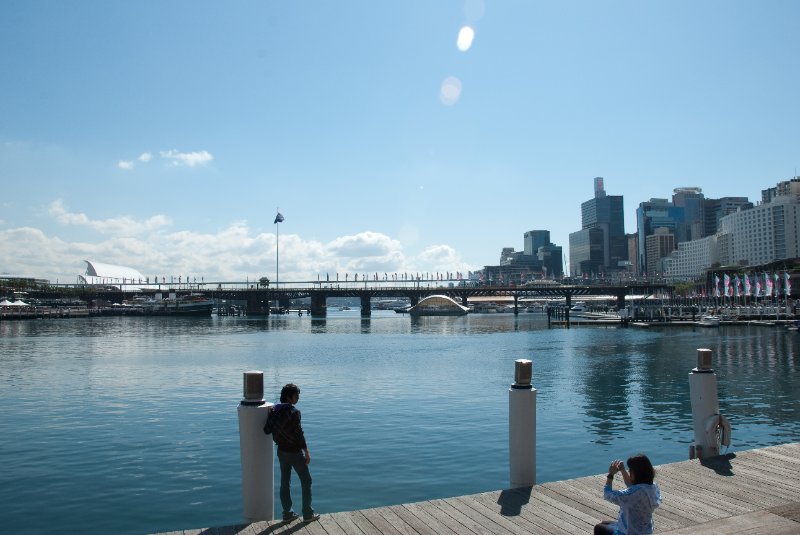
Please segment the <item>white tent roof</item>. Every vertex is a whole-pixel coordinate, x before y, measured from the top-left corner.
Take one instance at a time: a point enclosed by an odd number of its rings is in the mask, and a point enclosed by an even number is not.
[[[10,306],[29,306],[28,304],[18,299],[12,303],[10,303]]]
[[[1,303],[0,301],[0,306],[8,306],[12,305],[12,303],[6,299],[4,299]]]

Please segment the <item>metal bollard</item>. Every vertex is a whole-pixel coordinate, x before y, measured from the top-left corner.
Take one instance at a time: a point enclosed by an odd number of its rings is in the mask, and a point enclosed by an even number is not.
[[[694,444],[689,447],[689,459],[717,456],[720,452],[720,445],[730,446],[731,429],[728,420],[720,414],[719,408],[717,386],[717,378],[712,367],[712,349],[697,349],[697,367],[692,370],[689,375],[689,385],[694,434]]]
[[[243,373],[243,398],[238,407],[238,413],[242,478],[242,493],[244,517],[246,521],[251,522],[274,519],[274,449],[272,436],[265,434],[263,430],[271,404],[263,400],[263,371],[248,371]]]
[[[510,468],[510,488],[534,486],[536,481],[536,390],[532,385],[532,360],[520,359],[515,361],[515,381],[509,389],[509,446]]]

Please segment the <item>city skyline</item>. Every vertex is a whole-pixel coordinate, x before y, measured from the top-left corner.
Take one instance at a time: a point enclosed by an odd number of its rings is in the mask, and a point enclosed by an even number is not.
[[[792,26],[800,14],[800,4],[782,1],[763,6],[735,2],[597,5],[591,1],[539,6],[523,2],[488,4],[472,0],[436,3],[414,2],[397,5],[243,2],[228,7],[200,1],[135,5],[114,1],[103,4],[13,3],[0,7],[0,175],[3,191],[0,201],[0,274],[73,282],[88,260],[131,266],[147,275],[187,275],[227,281],[275,275],[275,215],[280,209],[280,279],[312,279],[327,273],[468,272],[496,263],[502,246],[520,248],[526,230],[547,229],[566,255],[570,233],[581,227],[581,203],[592,196],[592,178],[604,176],[606,190],[625,198],[625,232],[636,231],[636,205],[652,198],[668,198],[674,188],[698,186],[708,198],[736,196],[759,202],[761,190],[797,175],[800,107],[795,96],[797,45]]]

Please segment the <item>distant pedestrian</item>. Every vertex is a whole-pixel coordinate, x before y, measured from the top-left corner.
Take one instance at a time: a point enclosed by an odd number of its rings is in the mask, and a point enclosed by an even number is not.
[[[621,507],[616,521],[604,521],[594,526],[594,535],[648,535],[653,533],[653,524],[652,517],[654,509],[661,503],[660,489],[653,481],[655,475],[653,467],[647,456],[643,454],[637,454],[627,460],[628,470],[625,470],[625,464],[620,460],[615,460],[611,463],[604,488],[603,497],[608,501]],[[614,475],[620,471],[627,488],[623,490],[615,491],[612,486]]]
[[[292,507],[292,501],[290,489],[291,475],[292,469],[296,472],[300,480],[302,491],[302,510],[304,522],[311,522],[319,519],[319,515],[314,513],[312,506],[312,479],[308,468],[311,458],[305,439],[301,423],[301,413],[295,406],[299,400],[300,390],[295,384],[289,383],[282,388],[280,402],[273,407],[269,415],[265,432],[271,432],[275,443],[276,443],[281,475],[280,498],[282,509],[282,518],[284,522],[290,522],[298,518]]]

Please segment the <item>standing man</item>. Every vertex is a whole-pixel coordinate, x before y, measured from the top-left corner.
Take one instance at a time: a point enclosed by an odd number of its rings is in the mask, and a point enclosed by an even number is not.
[[[282,507],[282,518],[284,522],[291,522],[300,516],[293,511],[290,488],[291,474],[293,468],[301,481],[302,495],[303,522],[311,522],[319,519],[319,515],[315,514],[311,506],[312,496],[311,488],[312,480],[308,467],[311,457],[305,440],[301,422],[301,412],[293,406],[299,401],[300,389],[294,384],[290,383],[281,388],[280,403],[273,407],[265,430],[271,429],[274,441],[278,447],[277,452],[281,474],[280,498]]]

